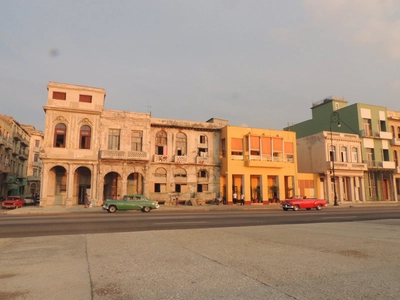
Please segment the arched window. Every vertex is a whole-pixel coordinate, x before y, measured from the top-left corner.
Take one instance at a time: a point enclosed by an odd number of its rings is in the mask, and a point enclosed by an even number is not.
[[[347,162],[347,147],[342,146],[340,149],[341,154],[340,152],[341,157],[340,158],[342,162]]]
[[[167,155],[167,136],[166,132],[162,131],[160,131],[156,133],[155,144],[155,154],[158,155]]]
[[[82,149],[90,149],[91,132],[91,128],[89,126],[85,125],[80,127],[80,133],[79,148]]]
[[[358,148],[354,147],[352,147],[352,162],[358,162]]]
[[[53,147],[61,148],[65,148],[66,136],[66,128],[65,124],[60,123],[55,126],[54,137],[54,142]]]
[[[185,134],[180,132],[180,133],[177,134],[176,139],[176,155],[179,156],[185,156],[187,153],[187,138]]]

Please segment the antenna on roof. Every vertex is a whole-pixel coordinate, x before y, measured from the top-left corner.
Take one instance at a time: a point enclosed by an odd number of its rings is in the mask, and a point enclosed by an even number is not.
[[[149,105],[149,100],[147,104],[148,105],[143,105],[143,106],[147,107],[147,113],[150,113],[150,117],[151,115],[151,110],[152,106]]]

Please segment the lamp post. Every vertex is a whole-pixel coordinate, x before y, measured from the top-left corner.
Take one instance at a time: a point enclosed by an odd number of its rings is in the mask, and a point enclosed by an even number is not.
[[[334,199],[334,206],[339,206],[337,197],[336,186],[335,167],[335,162],[336,150],[334,153],[333,148],[333,144],[332,127],[332,123],[336,123],[339,128],[341,126],[339,114],[338,112],[333,112],[330,116],[330,126],[331,146],[331,157],[332,165],[331,174],[333,175],[333,179]]]

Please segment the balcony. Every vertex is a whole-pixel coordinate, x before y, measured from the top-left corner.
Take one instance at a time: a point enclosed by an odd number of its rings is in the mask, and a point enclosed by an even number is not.
[[[400,146],[400,138],[392,138],[391,143],[391,145],[396,146]]]
[[[381,131],[379,133],[379,138],[384,139],[391,140],[393,138],[393,134],[391,132],[387,132]]]
[[[101,150],[100,149],[99,154],[100,159],[105,159],[126,160],[137,160],[146,161],[148,160],[148,156],[146,152],[136,151],[131,151],[111,150]]]
[[[287,167],[288,163],[293,164],[293,160],[291,159],[284,159],[281,157],[277,157],[267,156],[269,157],[263,156],[262,158],[258,156],[252,155],[250,158],[248,155],[245,159],[245,166],[252,167],[257,167],[276,168],[280,168]]]
[[[206,156],[197,156],[196,159],[196,163],[199,164],[209,164],[210,162],[210,158]]]
[[[27,181],[29,182],[36,181],[40,181],[41,180],[39,176],[27,176]]]
[[[393,161],[379,161],[371,160],[367,160],[362,162],[366,163],[369,169],[395,169],[395,162]],[[336,164],[335,165],[336,167]]]
[[[187,157],[186,155],[181,155],[183,156],[177,155],[175,155],[174,158],[174,162],[179,163],[187,163],[188,158]]]
[[[166,155],[154,155],[154,162],[163,163],[169,162],[168,161],[168,156]]]
[[[362,171],[366,171],[367,169],[367,165],[366,163],[348,162],[336,162],[336,160],[334,166],[336,170],[353,170],[358,171],[356,170]],[[333,167],[332,161],[327,161],[327,169],[332,169]]]

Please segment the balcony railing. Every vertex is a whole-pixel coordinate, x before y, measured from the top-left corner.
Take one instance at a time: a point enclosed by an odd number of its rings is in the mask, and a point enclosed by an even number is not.
[[[341,162],[335,161],[334,165],[335,169],[342,170],[359,170],[366,171],[367,169],[367,165],[366,163],[348,162]],[[332,169],[333,167],[332,161],[327,161],[327,169]]]
[[[365,163],[366,163],[368,167],[374,169],[374,168],[381,169],[395,169],[395,162],[393,161],[382,161],[370,160],[366,160],[362,162]],[[336,164],[335,165],[336,167]]]
[[[197,156],[196,159],[196,163],[199,164],[209,164],[210,157],[209,159],[209,157],[201,156]]]
[[[175,155],[174,158],[174,162],[179,163],[187,163],[188,157],[186,155],[182,156],[178,155]]]
[[[163,163],[168,162],[168,156],[166,155],[154,155],[154,162],[159,162]]]
[[[391,143],[391,144],[396,146],[400,146],[400,138],[392,138]]]
[[[148,155],[146,152],[136,151],[132,151],[112,150],[100,150],[100,155],[99,155],[101,159],[106,159],[127,160],[148,160]]]

